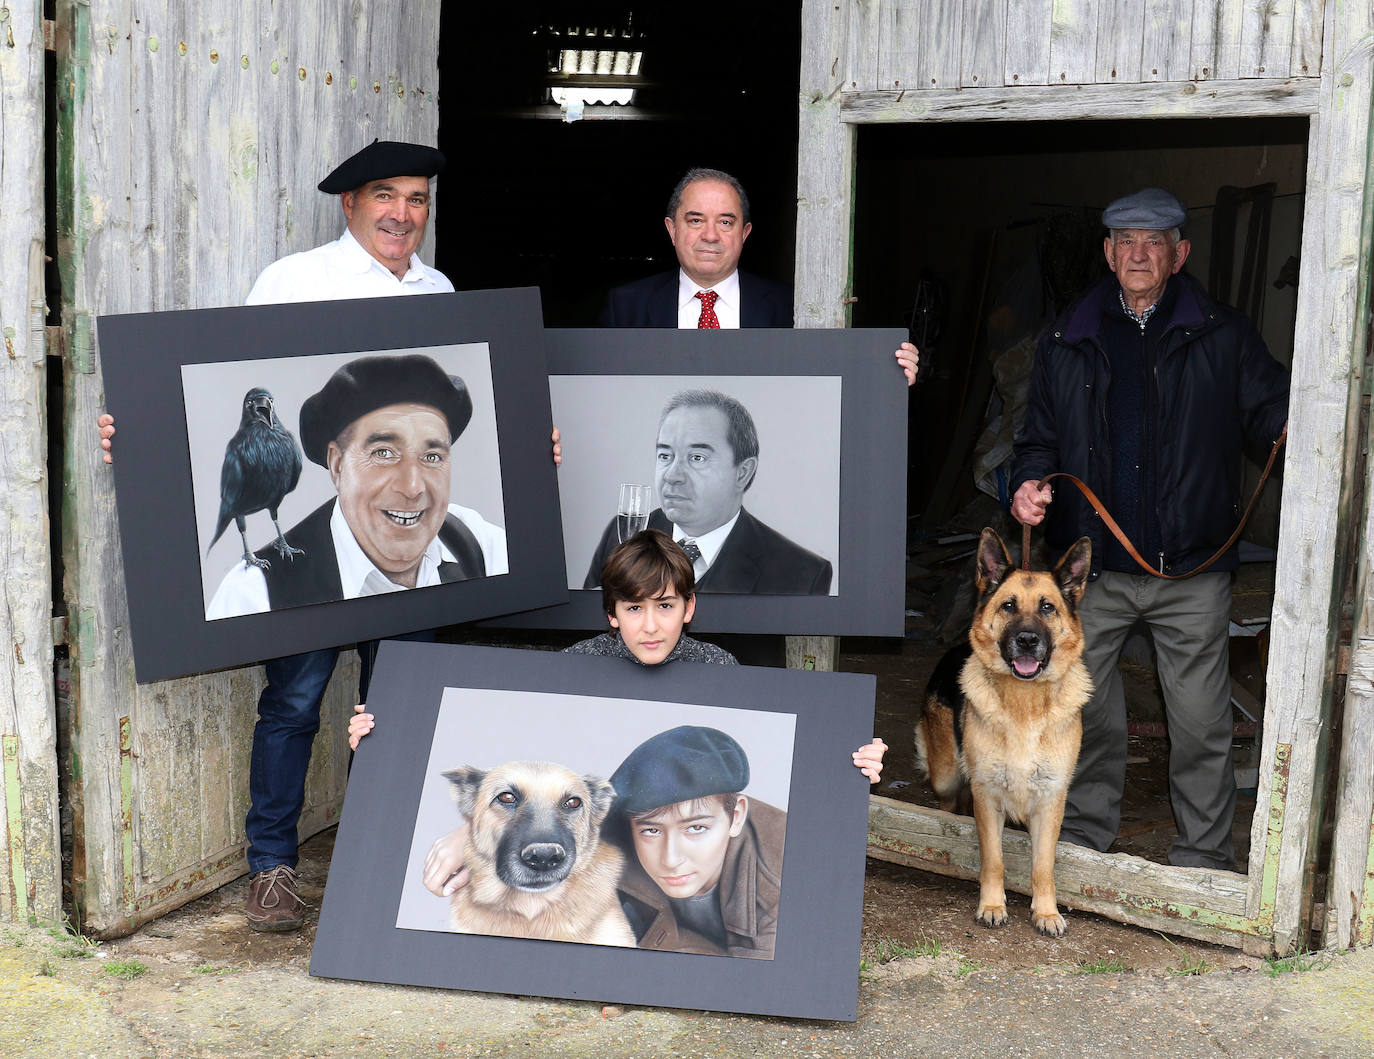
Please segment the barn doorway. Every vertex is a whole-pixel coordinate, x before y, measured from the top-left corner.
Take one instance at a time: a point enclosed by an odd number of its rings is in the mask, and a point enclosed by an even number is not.
[[[1301,118],[1262,119],[893,124],[859,126],[854,223],[854,326],[906,323],[923,351],[923,380],[912,395],[909,435],[910,580],[908,666],[917,692],[944,648],[967,629],[972,603],[964,559],[980,526],[998,523],[1007,492],[1006,463],[1036,336],[1068,301],[1104,272],[1100,211],[1111,200],[1143,186],[1164,186],[1190,207],[1186,234],[1194,244],[1187,268],[1219,300],[1245,309],[1280,363],[1292,362],[1309,122]],[[1260,760],[1269,613],[1272,603],[1281,487],[1272,483],[1247,528],[1233,594],[1232,679],[1238,807],[1234,832],[1238,870],[1246,870]],[[1132,736],[1122,830],[1114,849],[1162,862],[1175,832],[1167,798],[1167,733],[1147,631],[1129,641],[1122,664]],[[934,807],[934,793],[916,783],[891,796]],[[1246,491],[1256,482],[1266,453],[1251,454]]]

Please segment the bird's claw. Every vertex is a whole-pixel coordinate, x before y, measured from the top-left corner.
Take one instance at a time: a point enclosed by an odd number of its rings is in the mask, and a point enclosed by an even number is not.
[[[251,553],[246,553],[242,556],[245,566],[254,566],[264,570],[269,569],[271,565],[270,561],[256,556]]]
[[[305,550],[291,546],[284,539],[279,537],[274,543],[276,549],[282,558],[294,561],[295,556],[300,555],[305,555]]]

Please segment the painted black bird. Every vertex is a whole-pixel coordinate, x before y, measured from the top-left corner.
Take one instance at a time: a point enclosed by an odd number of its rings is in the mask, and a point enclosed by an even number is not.
[[[272,544],[283,558],[293,559],[304,551],[287,544],[278,521],[278,509],[282,499],[296,487],[302,470],[302,453],[294,435],[281,423],[274,410],[274,397],[265,389],[256,386],[244,396],[239,428],[227,444],[221,472],[221,502],[217,526],[211,546],[219,539],[232,518],[243,540],[243,559],[246,564],[267,568],[271,563],[254,555],[246,536],[244,518],[259,511],[267,510],[278,533]]]

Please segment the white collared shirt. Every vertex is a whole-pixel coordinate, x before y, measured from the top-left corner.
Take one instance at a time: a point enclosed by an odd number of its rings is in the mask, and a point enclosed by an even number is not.
[[[267,266],[258,277],[246,300],[248,305],[382,297],[386,296],[453,292],[455,287],[442,273],[423,264],[417,254],[412,254],[406,275],[398,278],[360,245],[346,228],[340,238],[307,251],[286,256]]]
[[[739,276],[737,270],[711,288],[703,288],[690,279],[681,268],[679,274],[678,329],[697,329],[703,303],[696,297],[697,291],[714,290],[718,296],[714,309],[721,329],[738,329],[740,325],[741,306]]]
[[[405,589],[391,581],[370,561],[357,543],[342,514],[341,507],[335,503],[330,524],[344,600]],[[207,620],[264,612],[271,609],[265,576],[260,568],[238,561],[225,575],[206,609]],[[474,535],[482,551],[487,577],[509,572],[504,528],[487,522],[477,511],[451,503],[447,510],[462,521]],[[456,561],[454,557],[436,536],[422,557],[415,588],[429,587],[440,583],[439,563]],[[270,561],[289,561],[274,557]]]
[[[699,579],[710,569],[730,532],[734,527],[739,517],[738,509],[734,516],[726,523],[699,537],[693,537],[674,522],[672,529],[673,541],[682,541],[684,538],[696,544],[701,553],[701,558],[694,561],[694,575]]]

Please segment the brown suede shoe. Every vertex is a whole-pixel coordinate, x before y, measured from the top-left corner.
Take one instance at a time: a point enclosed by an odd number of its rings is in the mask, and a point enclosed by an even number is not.
[[[251,876],[245,914],[253,930],[277,932],[296,930],[302,925],[305,904],[297,891],[297,874],[291,866],[282,864]]]

